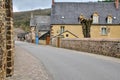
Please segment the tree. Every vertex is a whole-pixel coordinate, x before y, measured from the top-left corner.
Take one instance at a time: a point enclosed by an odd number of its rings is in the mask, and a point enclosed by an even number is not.
[[[114,0],[101,0],[103,1],[99,0],[97,1],[100,2],[114,2]]]
[[[79,19],[80,23],[81,21],[83,36],[84,34],[84,38],[90,38],[91,37],[90,32],[91,25],[93,21],[90,17],[90,19],[80,18]]]

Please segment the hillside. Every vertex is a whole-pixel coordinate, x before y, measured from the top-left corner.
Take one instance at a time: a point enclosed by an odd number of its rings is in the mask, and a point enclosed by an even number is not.
[[[29,31],[29,27],[30,29],[29,24],[31,15],[31,11],[34,15],[50,15],[51,11],[51,9],[38,9],[36,10],[29,11],[19,12],[15,12],[13,13],[14,25],[15,28],[20,28],[26,31]]]

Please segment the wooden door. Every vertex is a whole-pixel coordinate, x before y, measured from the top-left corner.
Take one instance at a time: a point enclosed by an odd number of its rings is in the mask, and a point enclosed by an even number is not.
[[[50,38],[49,34],[46,38],[46,45],[49,45],[50,43]]]

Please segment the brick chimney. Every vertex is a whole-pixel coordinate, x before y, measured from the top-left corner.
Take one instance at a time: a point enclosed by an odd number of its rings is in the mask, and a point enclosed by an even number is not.
[[[52,0],[52,4],[53,6],[55,1],[53,0]]]
[[[119,9],[119,0],[115,0],[115,5],[116,9]]]

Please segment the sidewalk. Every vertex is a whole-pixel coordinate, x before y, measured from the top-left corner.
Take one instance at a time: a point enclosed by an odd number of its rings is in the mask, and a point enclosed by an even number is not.
[[[47,72],[43,66],[40,62],[41,61],[39,61],[34,57],[28,53],[28,52],[17,46],[16,45],[15,52],[15,69],[14,74],[11,78],[7,78],[7,80],[53,80],[51,79],[50,78],[47,73]]]

